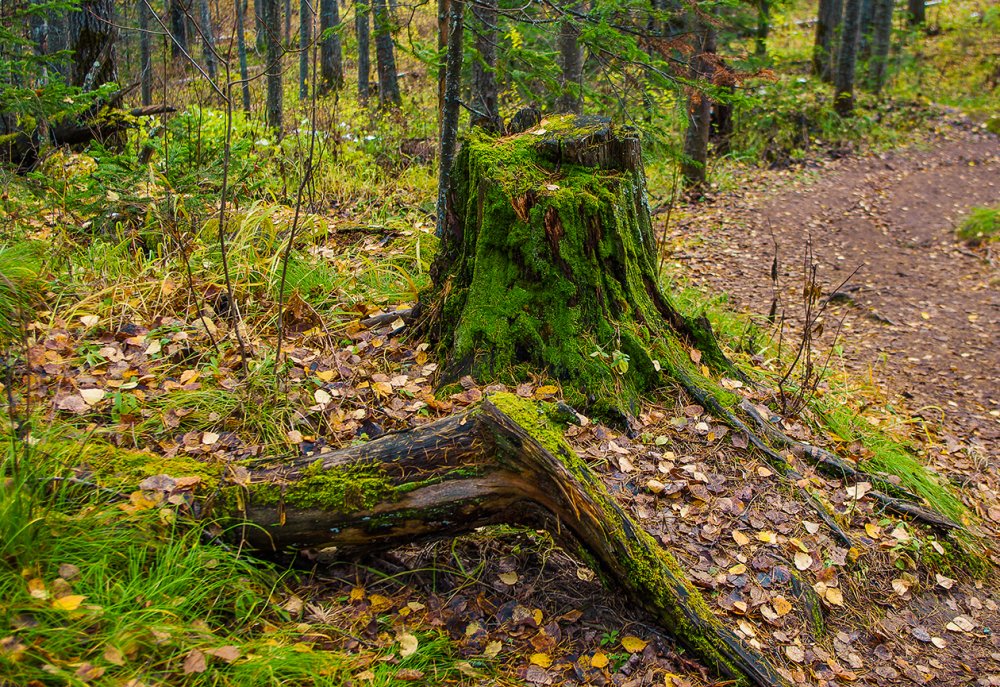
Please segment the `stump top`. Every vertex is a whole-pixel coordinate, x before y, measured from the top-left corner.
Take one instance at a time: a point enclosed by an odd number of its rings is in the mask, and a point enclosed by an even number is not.
[[[638,131],[630,127],[615,127],[609,117],[588,115],[560,115],[542,119],[539,125],[522,133],[518,137],[537,138],[534,146],[543,157],[558,165],[571,164],[610,170],[631,171],[641,170],[641,147]]]

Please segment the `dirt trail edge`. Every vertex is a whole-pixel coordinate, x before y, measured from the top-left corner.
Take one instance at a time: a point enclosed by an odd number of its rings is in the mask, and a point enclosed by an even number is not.
[[[954,229],[974,206],[1000,204],[1000,138],[971,127],[950,131],[929,144],[867,157],[853,157],[827,163],[817,177],[781,184],[782,174],[764,175],[764,188],[721,196],[710,205],[693,207],[671,232],[686,247],[670,258],[688,267],[694,283],[729,293],[737,307],[766,315],[773,297],[770,270],[776,241],[779,253],[779,281],[783,310],[792,319],[801,314],[802,262],[810,236],[826,296],[856,268],[860,269],[826,319],[825,343],[829,343],[837,322],[844,317],[842,339],[847,365],[904,398],[911,413],[945,425],[947,441],[963,443],[995,469],[1000,456],[1000,272],[955,239]],[[784,186],[770,193],[768,183]]]

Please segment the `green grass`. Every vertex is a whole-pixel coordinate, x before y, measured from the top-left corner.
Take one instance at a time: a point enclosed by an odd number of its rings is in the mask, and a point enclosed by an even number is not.
[[[0,586],[0,675],[12,685],[121,685],[135,679],[144,683],[249,687],[260,685],[342,685],[363,670],[370,671],[369,685],[400,684],[395,675],[402,669],[421,670],[432,684],[455,679],[463,668],[446,637],[434,632],[419,633],[417,652],[402,658],[391,638],[375,649],[348,654],[317,642],[317,637],[327,637],[334,645],[344,634],[338,627],[319,624],[301,625],[280,606],[289,596],[290,574],[211,540],[205,523],[194,522],[166,507],[138,508],[84,485],[48,481],[50,476],[67,476],[72,453],[56,434],[38,437],[28,445],[4,433],[4,457],[0,465]],[[193,651],[202,653],[207,663],[204,672],[185,672]],[[227,646],[225,658],[212,655]]]
[[[974,208],[956,231],[957,239],[976,244],[997,241],[1000,237],[1000,206],[994,207],[980,207]]]

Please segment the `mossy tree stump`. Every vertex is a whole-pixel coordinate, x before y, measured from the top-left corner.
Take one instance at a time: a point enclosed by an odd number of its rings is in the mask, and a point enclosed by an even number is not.
[[[658,286],[653,235],[637,132],[616,128],[603,118],[567,115],[543,120],[539,126],[516,136],[496,138],[475,130],[464,143],[454,165],[442,249],[431,271],[435,287],[421,298],[431,335],[442,344],[445,383],[469,373],[481,381],[513,381],[521,368],[542,370],[565,382],[564,392],[570,403],[606,415],[634,415],[641,394],[664,384],[663,372],[697,379],[700,370],[690,360],[691,348],[699,349],[701,361],[719,369],[728,367],[706,320],[683,317]]]

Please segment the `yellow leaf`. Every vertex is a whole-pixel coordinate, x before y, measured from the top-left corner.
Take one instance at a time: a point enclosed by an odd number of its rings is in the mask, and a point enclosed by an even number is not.
[[[519,578],[518,574],[512,571],[510,572],[501,573],[499,576],[500,581],[504,583],[505,585],[512,586],[516,584]]]
[[[530,658],[530,663],[537,665],[543,668],[548,668],[552,663],[552,659],[547,654],[543,653],[533,653]]]
[[[592,657],[590,662],[592,667],[600,669],[605,668],[609,664],[609,660],[606,654],[598,650]]]
[[[728,570],[729,574],[736,575],[741,575],[747,572],[747,566],[744,564],[738,564],[733,566]]]
[[[792,604],[783,597],[780,595],[771,600],[776,613],[780,617],[789,613],[793,608]]]
[[[79,392],[85,403],[90,406],[94,405],[103,400],[106,392],[102,389],[81,389]]]
[[[331,370],[316,371],[315,374],[317,378],[324,382],[330,382],[333,378],[335,371],[331,369]]]
[[[828,603],[834,606],[844,606],[843,594],[839,588],[830,587],[826,590],[825,597]]]
[[[771,531],[759,531],[757,535],[758,540],[765,543],[774,543],[776,540],[776,534]]]
[[[551,396],[555,395],[558,391],[558,387],[554,385],[545,385],[538,388],[535,392],[535,397],[544,397]]]
[[[750,543],[750,539],[747,535],[742,532],[738,530],[733,530],[731,535],[734,541],[740,546],[744,546]]]
[[[487,644],[484,650],[484,655],[488,658],[495,658],[499,653],[502,647],[501,642],[495,640],[487,643]]]
[[[869,537],[875,538],[879,538],[881,535],[881,528],[877,525],[870,522],[865,524],[865,530]]]
[[[664,687],[675,687],[675,679],[682,677],[676,674],[670,673],[664,673]]]
[[[39,578],[34,578],[28,581],[27,586],[31,597],[39,599],[46,599],[49,595],[43,580]]]
[[[377,613],[387,609],[392,605],[392,601],[387,597],[377,594],[372,594],[369,598],[372,611]]]
[[[808,570],[813,564],[813,559],[809,554],[799,551],[795,553],[794,559],[794,563],[797,570],[802,571]]]
[[[632,635],[622,638],[621,643],[622,647],[629,653],[636,653],[642,651],[647,646],[648,642]]]
[[[76,610],[86,598],[86,596],[80,595],[67,595],[53,601],[52,607],[57,610],[70,611]]]

